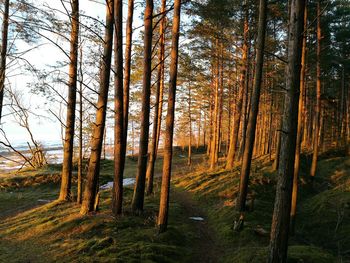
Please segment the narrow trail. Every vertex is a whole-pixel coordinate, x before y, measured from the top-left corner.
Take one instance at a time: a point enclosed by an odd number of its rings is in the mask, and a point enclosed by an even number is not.
[[[173,197],[175,201],[179,203],[183,207],[185,212],[188,219],[195,229],[196,237],[196,243],[193,247],[192,255],[189,262],[199,263],[215,263],[219,262],[223,255],[224,251],[224,247],[219,245],[220,243],[214,230],[210,226],[206,212],[201,208],[198,202],[193,199],[191,193],[175,188],[173,193]],[[204,218],[204,221],[191,220],[190,217],[200,217]]]

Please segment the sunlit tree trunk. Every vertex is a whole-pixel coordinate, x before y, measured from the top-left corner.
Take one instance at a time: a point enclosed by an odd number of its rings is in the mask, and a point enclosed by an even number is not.
[[[141,117],[141,129],[139,145],[139,150],[137,170],[136,180],[132,202],[132,209],[134,213],[140,213],[143,211],[145,184],[147,164],[148,150],[149,126],[150,102],[151,74],[152,46],[152,26],[153,4],[153,0],[146,0],[146,6],[144,16],[144,60],[143,65],[144,69],[143,76],[142,102]]]
[[[281,141],[281,135],[282,123],[282,119],[281,117],[278,121],[278,129],[276,135],[276,141],[277,139],[276,146],[275,157],[273,165],[273,168],[276,172],[277,168],[278,170],[280,157]]]
[[[295,225],[296,209],[297,205],[298,185],[298,180],[300,164],[300,160],[301,144],[303,128],[304,105],[303,104],[304,100],[303,97],[305,86],[306,61],[306,45],[307,37],[306,33],[307,27],[307,7],[305,2],[304,19],[304,30],[302,46],[301,64],[300,85],[299,107],[298,112],[298,121],[296,143],[295,160],[293,180],[292,202],[291,205],[291,234],[294,235]]]
[[[83,55],[82,51],[82,47],[81,45],[80,52],[79,71],[80,79],[79,100],[79,156],[78,160],[77,191],[77,203],[81,205],[82,199],[82,181],[83,161],[83,78],[82,63]]]
[[[115,96],[114,101],[115,105],[114,116],[115,123],[114,132],[114,180],[112,192],[112,210],[115,216],[122,214],[123,194],[123,173],[125,157],[124,144],[124,121],[123,119],[124,115],[123,108],[124,110],[123,101],[124,97],[123,90],[123,37],[122,30],[123,32],[122,7],[122,0],[115,0],[114,5],[114,19],[115,23],[114,46],[114,63],[115,67],[114,80]]]
[[[0,67],[0,125],[1,123],[2,112],[3,106],[3,101],[5,84],[6,70],[6,64],[8,35],[9,15],[9,0],[5,0],[4,3],[3,19],[2,30],[1,50]]]
[[[174,0],[174,12],[172,32],[171,64],[170,65],[170,75],[168,97],[168,105],[166,121],[166,126],[164,142],[164,153],[163,172],[161,189],[160,202],[159,212],[157,225],[158,225],[159,232],[163,232],[167,230],[168,217],[169,199],[170,186],[171,172],[172,156],[173,134],[174,127],[175,109],[176,85],[177,77],[178,55],[179,36],[180,20],[180,16],[181,0]]]
[[[71,185],[72,178],[73,160],[74,137],[75,121],[76,97],[77,89],[77,75],[78,53],[79,27],[79,0],[72,0],[71,23],[70,55],[69,71],[68,90],[68,100],[65,133],[64,146],[64,150],[62,169],[61,186],[60,191],[59,200],[72,200]]]
[[[298,111],[301,62],[301,52],[302,48],[304,12],[305,6],[305,0],[290,0],[291,4],[289,20],[288,39],[288,60],[286,72],[286,89],[283,116],[283,121],[281,137],[281,149],[280,153],[281,157],[277,174],[277,179],[276,194],[272,222],[270,239],[269,256],[268,263],[277,263],[286,262],[287,258],[288,238],[289,234],[292,191],[296,144],[297,131]]]
[[[317,37],[316,60],[316,94],[315,117],[315,124],[313,140],[313,155],[310,173],[311,178],[313,179],[316,173],[318,156],[319,148],[320,121],[321,109],[321,68],[320,64],[321,42],[322,37],[321,34],[321,13],[320,0],[317,3]]]
[[[250,169],[254,143],[255,139],[256,124],[258,113],[260,95],[260,91],[262,79],[262,75],[264,52],[265,43],[266,23],[266,10],[267,0],[260,0],[259,9],[258,35],[257,39],[257,43],[256,66],[254,84],[253,91],[251,99],[251,106],[249,115],[245,146],[243,156],[240,178],[239,195],[237,204],[237,208],[240,213],[239,223],[237,225],[237,229],[241,228],[244,220],[244,212],[246,208],[246,202]]]
[[[222,131],[223,123],[222,125],[223,115],[223,104],[224,84],[224,57],[223,59],[224,48],[223,43],[220,43],[220,59],[219,78],[220,78],[219,85],[219,107],[218,126],[217,147],[218,149],[216,158],[218,162],[219,154],[221,153],[222,149],[222,139],[223,141]]]
[[[153,188],[154,168],[157,155],[158,146],[161,124],[163,99],[164,79],[164,63],[165,41],[165,13],[160,23],[159,33],[160,37],[159,48],[159,61],[157,77],[158,77],[156,89],[156,98],[155,102],[153,123],[152,138],[150,153],[146,174],[147,182],[147,188],[146,190],[147,194],[151,194],[153,192]],[[164,13],[166,8],[166,1],[162,0],[161,13]]]
[[[215,68],[215,73],[213,77],[215,78],[214,83],[214,101],[212,125],[212,136],[211,140],[210,157],[210,169],[214,169],[217,163],[217,155],[218,147],[217,149],[218,128],[218,122],[219,100],[219,56],[218,39],[216,39],[215,43],[216,55],[215,64],[214,62]]]
[[[100,169],[101,154],[105,124],[107,104],[109,85],[111,65],[111,58],[113,46],[113,32],[114,10],[114,0],[108,0],[107,3],[105,36],[104,45],[104,50],[101,64],[100,75],[100,85],[97,106],[96,117],[93,130],[91,144],[91,152],[87,175],[86,174],[87,180],[84,191],[82,206],[80,212],[82,214],[86,214],[96,209],[98,194],[98,184]]]
[[[196,147],[198,151],[198,149],[201,143],[200,141],[201,139],[201,129],[202,117],[202,113],[201,102],[198,103],[200,103],[199,107],[198,120],[198,125],[197,123],[198,129],[197,143]]]
[[[124,89],[123,96],[124,96],[123,105],[123,145],[124,149],[123,150],[125,154],[126,152],[127,141],[128,127],[129,96],[130,80],[131,62],[132,40],[133,29],[132,28],[133,20],[134,0],[128,0],[128,10],[126,26],[126,37],[125,58],[124,81],[123,85]],[[125,159],[122,164],[125,165]]]
[[[187,162],[188,166],[191,166],[192,162],[192,125],[191,102],[191,83],[188,88],[188,106],[189,106],[188,110],[189,126],[189,136],[188,153],[188,158]]]

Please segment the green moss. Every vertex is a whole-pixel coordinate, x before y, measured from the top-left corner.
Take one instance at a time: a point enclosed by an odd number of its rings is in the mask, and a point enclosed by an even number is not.
[[[336,258],[334,256],[323,249],[313,246],[300,245],[296,246],[289,246],[288,251],[288,263],[297,263],[301,262],[306,263],[315,263],[313,262],[322,263],[326,263],[337,262]]]

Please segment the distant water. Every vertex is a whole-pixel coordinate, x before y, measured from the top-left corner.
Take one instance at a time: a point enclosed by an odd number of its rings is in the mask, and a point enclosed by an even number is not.
[[[19,169],[22,165],[23,159],[6,147],[0,146],[0,174],[5,173]],[[63,159],[63,147],[61,141],[46,141],[48,142],[42,143],[42,145],[46,153],[46,156],[48,163],[61,163]],[[17,150],[25,155],[28,155],[29,149],[27,142],[16,142],[11,145]]]

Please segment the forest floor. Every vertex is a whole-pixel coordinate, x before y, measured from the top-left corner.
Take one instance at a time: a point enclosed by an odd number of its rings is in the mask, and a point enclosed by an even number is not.
[[[238,166],[232,172],[219,168],[211,172],[204,166],[205,154],[195,154],[192,167],[188,169],[183,152],[178,152],[175,156],[173,169],[174,173],[170,201],[169,227],[166,233],[158,234],[155,225],[159,202],[159,178],[155,183],[155,194],[146,197],[144,213],[140,216],[132,216],[130,209],[132,194],[132,185],[125,189],[124,213],[122,217],[115,219],[110,211],[110,190],[103,191],[101,195],[101,205],[98,213],[87,216],[79,215],[79,206],[73,203],[61,203],[54,201],[58,195],[60,166],[51,166],[35,172],[29,171],[0,180],[0,262],[243,262],[262,262],[266,259],[275,190],[274,186],[276,179],[267,156],[254,160],[250,182],[248,206],[252,208],[246,215],[246,220],[243,230],[238,233],[232,230],[233,223],[237,215],[234,209],[239,180],[239,171]],[[298,212],[295,236],[290,238],[289,255],[289,262],[350,262],[350,159],[337,152],[320,156],[317,177],[311,185],[307,175],[310,161],[309,156],[303,156],[302,161]],[[113,172],[113,162],[106,160],[101,165],[101,184],[111,181]],[[127,159],[126,177],[133,177],[136,167],[136,160]],[[161,174],[161,158],[156,165],[156,174]]]

